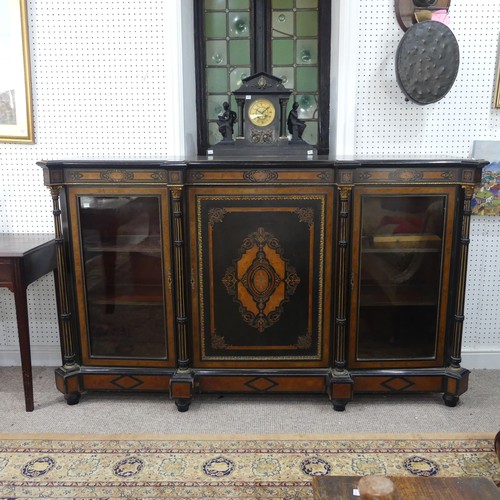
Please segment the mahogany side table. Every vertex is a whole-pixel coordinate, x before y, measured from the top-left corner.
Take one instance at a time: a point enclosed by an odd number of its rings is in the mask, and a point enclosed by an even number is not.
[[[22,369],[26,411],[31,412],[34,408],[31,356],[27,296],[27,286],[56,268],[56,248],[53,234],[18,234],[0,233],[0,287],[5,287],[14,293]]]

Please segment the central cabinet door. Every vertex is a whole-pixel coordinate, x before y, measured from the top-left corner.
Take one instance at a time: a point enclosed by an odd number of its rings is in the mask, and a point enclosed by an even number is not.
[[[330,319],[332,268],[331,264],[333,201],[333,189],[327,187],[291,188],[268,188],[260,186],[258,188],[191,188],[189,201],[191,265],[193,297],[193,366],[198,367],[258,367],[275,368],[327,367],[330,353]]]

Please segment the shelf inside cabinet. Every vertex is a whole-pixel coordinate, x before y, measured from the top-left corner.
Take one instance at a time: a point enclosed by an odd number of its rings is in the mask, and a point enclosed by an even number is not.
[[[433,306],[437,304],[437,300],[434,289],[428,286],[408,285],[396,285],[392,283],[386,285],[382,284],[376,285],[362,285],[360,296],[360,307],[389,306]]]
[[[107,239],[97,242],[89,242],[84,247],[87,252],[109,252],[116,253],[120,252],[156,254],[161,254],[161,240],[159,236],[147,236],[143,237],[139,236],[121,236],[114,239]]]
[[[117,305],[150,305],[155,306],[163,304],[163,287],[160,285],[142,285],[135,284],[131,285],[123,285],[115,286],[112,292],[104,293],[90,291],[88,295],[88,302],[94,305],[106,305],[110,304]]]
[[[435,252],[440,252],[442,244],[442,238],[435,234],[419,233],[395,233],[393,234],[374,234],[363,237],[363,252],[393,253],[398,252],[404,253]]]

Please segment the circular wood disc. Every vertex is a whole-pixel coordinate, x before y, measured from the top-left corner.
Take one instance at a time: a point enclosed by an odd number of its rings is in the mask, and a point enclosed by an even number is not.
[[[396,56],[396,73],[399,86],[409,99],[419,104],[428,104],[436,102],[443,98],[452,87],[457,75],[459,66],[459,50],[458,43],[452,32],[445,24],[435,21],[425,21],[414,25],[407,30],[400,42]]]

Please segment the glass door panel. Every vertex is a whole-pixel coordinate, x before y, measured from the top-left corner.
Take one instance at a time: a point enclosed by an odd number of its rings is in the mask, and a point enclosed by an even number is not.
[[[164,275],[162,259],[161,200],[160,196],[120,195],[95,195],[89,194],[76,197],[80,231],[81,272],[84,283],[85,294],[82,298],[85,305],[87,336],[87,351],[90,358],[166,359],[167,355],[166,317],[164,303]]]
[[[360,363],[378,360],[435,360],[438,355],[438,342],[441,317],[441,293],[443,281],[443,256],[445,251],[446,231],[450,229],[446,219],[448,194],[423,194],[402,188],[398,190],[378,190],[376,195],[367,190],[357,194],[355,203],[359,216],[359,226],[355,228],[355,241],[359,241],[355,253],[357,268],[354,290],[356,298],[351,317],[355,318],[355,353],[353,361]]]

